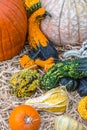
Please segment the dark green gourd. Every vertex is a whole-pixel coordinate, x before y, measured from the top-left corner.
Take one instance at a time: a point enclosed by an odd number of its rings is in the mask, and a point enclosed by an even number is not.
[[[78,86],[78,81],[74,79],[67,77],[65,78],[61,78],[59,82],[60,84],[65,86],[68,91],[72,91],[76,90],[76,89]]]
[[[84,78],[79,81],[80,82],[79,85],[78,92],[80,96],[87,96],[87,78]]]

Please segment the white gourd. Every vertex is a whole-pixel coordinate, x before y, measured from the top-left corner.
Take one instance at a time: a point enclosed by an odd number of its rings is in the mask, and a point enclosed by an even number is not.
[[[42,21],[41,26],[42,30],[45,34],[53,43],[57,45],[61,45],[72,44],[72,45],[81,44],[83,41],[87,39],[87,0],[41,0],[42,6],[46,8],[46,9],[52,16],[52,18],[48,18],[48,17]]]

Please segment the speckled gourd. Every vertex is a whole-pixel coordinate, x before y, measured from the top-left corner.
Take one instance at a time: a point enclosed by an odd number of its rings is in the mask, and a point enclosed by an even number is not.
[[[39,85],[40,83],[40,75],[37,70],[26,69],[22,69],[24,70],[21,70],[15,73],[12,77],[9,82],[12,87],[11,86],[12,92],[13,94],[18,97],[21,98],[21,97],[24,98],[31,96],[35,91]]]

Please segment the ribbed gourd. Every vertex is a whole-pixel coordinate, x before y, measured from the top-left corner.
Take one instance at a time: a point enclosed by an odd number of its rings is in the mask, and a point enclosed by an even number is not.
[[[77,109],[79,114],[81,117],[83,119],[87,121],[87,96],[83,96],[85,97],[81,98],[81,100],[79,101]]]
[[[40,75],[37,70],[23,69],[25,70],[20,70],[20,71],[15,73],[10,80],[10,83],[12,87],[11,86],[12,92],[15,96],[16,96],[20,98],[22,97],[25,98],[31,96],[35,91],[39,85],[40,83]]]
[[[41,0],[42,7],[43,7],[52,15],[52,19],[50,19],[46,18],[43,22],[42,20],[41,28],[44,33],[54,44],[58,45],[62,45],[71,44],[73,45],[80,44],[85,40],[87,39],[87,1],[85,0]]]
[[[68,115],[62,115],[55,118],[55,130],[85,130],[85,129],[81,123],[70,116]]]
[[[77,80],[78,79],[82,79],[83,77],[87,77],[87,58],[81,58],[77,59],[69,60],[61,61],[57,63],[52,67],[49,69],[47,73],[43,75],[41,82],[41,86],[43,89],[47,89],[47,90],[52,88],[57,87],[57,85],[61,78],[65,77],[69,77]]]
[[[15,0],[11,1],[13,0],[6,1],[8,0],[3,0],[1,1],[0,2],[0,62],[6,60],[10,59],[19,53],[23,47],[25,42],[27,30],[27,19],[26,12],[23,5],[23,1],[21,0]]]
[[[60,114],[65,112],[67,108],[69,100],[68,101],[68,96],[66,91],[60,88],[55,88],[53,89],[52,89],[47,92],[46,92],[40,96],[35,98],[30,98],[27,100],[25,102],[26,105],[30,105],[38,109],[38,110],[42,110],[54,113]]]

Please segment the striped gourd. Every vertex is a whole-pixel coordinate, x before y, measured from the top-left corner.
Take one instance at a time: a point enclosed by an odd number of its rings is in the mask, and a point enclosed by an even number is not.
[[[69,116],[65,115],[60,115],[62,116],[58,116],[55,120],[55,129],[58,130],[84,130],[84,128],[82,124],[73,118]]]

